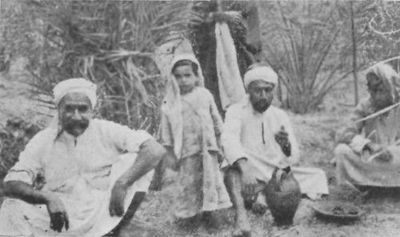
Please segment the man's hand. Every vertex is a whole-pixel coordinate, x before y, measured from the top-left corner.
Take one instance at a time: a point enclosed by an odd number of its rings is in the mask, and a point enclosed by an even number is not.
[[[249,164],[247,160],[248,159],[240,159],[240,160],[236,162],[241,172],[242,186],[242,194],[244,199],[247,200],[252,200],[256,198],[256,189],[258,185],[258,183],[253,169]]]
[[[46,202],[48,212],[50,217],[50,228],[55,231],[59,232],[63,231],[62,230],[64,226],[67,231],[69,228],[69,220],[68,215],[64,206],[62,202],[57,196],[53,195],[49,195],[48,197],[47,204]]]
[[[363,151],[367,151],[372,154],[376,153],[382,150],[382,146],[381,145],[376,143],[371,142],[367,144],[366,144],[363,149]]]
[[[278,144],[279,144],[282,150],[282,151],[286,156],[290,156],[291,154],[291,145],[288,137],[288,133],[285,131],[284,126],[282,126],[280,131],[276,134],[275,135],[275,139]]]
[[[390,161],[393,158],[391,153],[386,149],[383,149],[383,150],[379,152],[379,155],[378,153],[375,159],[380,160],[386,162]]]
[[[124,213],[124,202],[127,190],[126,186],[121,183],[122,182],[117,181],[114,186],[111,193],[111,198],[109,206],[109,211],[111,216],[117,216],[121,217]]]

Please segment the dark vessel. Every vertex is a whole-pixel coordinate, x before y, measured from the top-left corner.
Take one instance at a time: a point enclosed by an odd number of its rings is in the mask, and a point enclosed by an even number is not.
[[[274,171],[271,179],[266,186],[264,190],[267,204],[274,219],[276,225],[280,226],[293,224],[293,218],[297,210],[299,204],[301,200],[301,194],[299,185],[298,181],[294,178],[293,173],[290,168],[282,169],[276,168]]]

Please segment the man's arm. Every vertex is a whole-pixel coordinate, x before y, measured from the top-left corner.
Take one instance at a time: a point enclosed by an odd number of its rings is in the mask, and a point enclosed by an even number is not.
[[[341,143],[349,145],[354,150],[357,152],[361,152],[366,144],[367,144],[371,141],[360,134],[362,130],[365,125],[364,122],[354,123],[356,121],[370,114],[371,108],[371,103],[367,100],[363,100],[356,108],[353,112],[351,118],[351,123],[336,133],[335,141],[337,144]]]
[[[128,187],[132,185],[136,181],[145,174],[156,167],[160,160],[166,155],[166,151],[163,146],[162,146],[153,139],[149,139],[141,145],[135,161],[131,168],[126,171],[116,182]]]
[[[156,167],[162,158],[166,156],[167,154],[166,150],[158,143],[153,139],[149,139],[142,144],[138,152],[137,157],[134,163],[116,182],[113,187],[112,192],[109,209],[111,216],[122,216],[124,212],[124,201],[128,187],[132,186],[131,185],[145,174]]]
[[[45,193],[39,190],[35,190],[32,186],[24,182],[20,181],[7,181],[3,183],[4,194],[6,197],[15,198],[19,199],[31,204],[47,204],[49,198],[48,197],[48,193]]]
[[[33,188],[33,181],[38,175],[40,170],[43,168],[40,159],[43,154],[43,149],[47,146],[49,139],[48,133],[43,131],[36,134],[26,146],[23,152],[20,153],[19,160],[9,171],[4,180],[3,187],[4,196],[19,199],[31,204],[43,204],[47,206],[50,218],[50,228],[60,233],[64,225],[67,230],[69,226],[68,216],[63,204],[59,198],[50,192],[45,192]]]
[[[19,199],[31,204],[42,204],[46,205],[50,218],[50,228],[56,231],[61,232],[64,226],[67,231],[69,227],[69,222],[68,215],[64,206],[62,202],[58,197],[53,194],[49,192],[44,192],[39,190],[35,190],[32,186],[24,182],[20,181],[6,181],[3,185],[4,192],[5,196]]]
[[[281,126],[281,129],[286,130],[287,134],[288,143],[283,143],[283,146],[281,146],[283,152],[288,158],[288,165],[293,165],[298,163],[299,162],[300,154],[299,146],[296,138],[295,135],[290,119],[286,113],[283,113],[282,118],[281,117],[283,129]],[[286,144],[290,144],[289,146]]]

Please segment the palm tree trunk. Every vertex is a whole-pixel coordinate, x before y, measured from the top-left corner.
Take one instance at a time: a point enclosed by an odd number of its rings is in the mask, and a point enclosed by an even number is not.
[[[353,67],[354,87],[354,96],[355,105],[357,105],[359,101],[358,83],[357,68],[357,48],[356,44],[355,27],[354,18],[353,1],[350,1],[350,5],[351,21],[352,46],[353,50],[352,49],[353,59]]]

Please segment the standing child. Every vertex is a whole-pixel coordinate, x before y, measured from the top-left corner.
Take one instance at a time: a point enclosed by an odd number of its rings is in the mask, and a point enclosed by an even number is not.
[[[200,66],[196,58],[192,55],[179,55],[171,62],[171,76],[167,88],[167,94],[162,108],[161,131],[160,136],[161,142],[176,158],[179,172],[178,177],[180,190],[176,201],[175,216],[179,219],[189,220],[195,218],[201,217],[209,225],[212,218],[211,212],[219,209],[231,207],[231,203],[222,178],[219,167],[221,162],[220,143],[222,120],[219,114],[212,95],[208,90],[203,87],[203,78]]]

